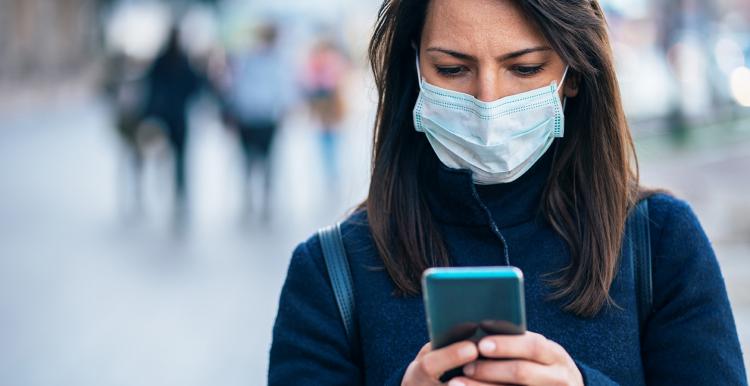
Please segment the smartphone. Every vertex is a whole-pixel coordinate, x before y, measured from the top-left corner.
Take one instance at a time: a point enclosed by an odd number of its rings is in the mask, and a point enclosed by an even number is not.
[[[523,334],[526,330],[526,323],[523,278],[522,271],[515,267],[492,267],[431,268],[425,271],[422,277],[422,288],[428,328],[433,349],[438,349],[459,341],[466,340],[477,342],[486,335],[510,334]]]

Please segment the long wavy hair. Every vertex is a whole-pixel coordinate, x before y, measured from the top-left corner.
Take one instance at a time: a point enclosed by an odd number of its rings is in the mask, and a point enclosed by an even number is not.
[[[559,271],[547,273],[547,283],[554,288],[550,299],[564,299],[564,310],[585,317],[594,317],[605,304],[614,304],[608,292],[618,270],[620,250],[626,219],[638,196],[638,167],[633,143],[623,110],[603,11],[595,0],[518,0],[517,5],[536,26],[578,79],[579,94],[567,103],[565,136],[556,147],[552,169],[544,191],[541,210],[555,231],[565,240],[571,251],[571,263]],[[423,134],[413,130],[412,110],[418,95],[418,84],[412,42],[419,42],[430,0],[385,0],[381,6],[369,48],[369,57],[378,93],[378,104],[374,130],[371,181],[368,197],[362,205],[367,211],[369,226],[385,268],[395,284],[397,293],[406,296],[419,294],[421,273],[430,266],[450,266],[450,259],[438,226],[427,204],[421,173],[435,155]]]

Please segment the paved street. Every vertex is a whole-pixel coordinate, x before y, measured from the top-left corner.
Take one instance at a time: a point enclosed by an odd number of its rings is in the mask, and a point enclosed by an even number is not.
[[[192,208],[189,227],[179,232],[173,228],[169,208],[169,170],[158,148],[151,152],[145,175],[144,217],[123,216],[118,209],[118,181],[122,180],[120,152],[103,103],[85,94],[38,108],[0,110],[0,309],[0,377],[7,386],[78,385],[185,385],[264,385],[271,329],[279,293],[292,248],[319,227],[334,221],[366,195],[372,94],[349,97],[354,109],[342,136],[342,182],[338,187],[324,182],[316,134],[301,114],[288,122],[278,139],[273,210],[270,225],[238,214],[242,205],[238,155],[231,134],[220,128],[207,107],[197,109],[191,147]],[[641,166],[644,182],[669,188],[692,203],[714,243],[729,289],[745,350],[750,350],[750,294],[746,289],[750,274],[750,177],[750,134],[738,128],[729,146],[688,151],[661,151],[656,140],[644,144]]]

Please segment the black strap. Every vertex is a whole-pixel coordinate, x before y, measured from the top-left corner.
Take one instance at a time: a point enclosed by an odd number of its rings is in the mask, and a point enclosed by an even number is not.
[[[318,236],[320,240],[324,258],[341,317],[353,353],[357,353],[358,341],[356,326],[354,320],[355,310],[354,293],[351,272],[341,234],[340,223],[332,226],[324,228],[318,231]]]
[[[639,202],[632,212],[628,223],[628,227],[627,231],[629,235],[630,248],[633,264],[639,323],[642,332],[646,321],[652,311],[653,296],[652,291],[652,282],[651,249],[649,225],[648,200],[644,199]]]

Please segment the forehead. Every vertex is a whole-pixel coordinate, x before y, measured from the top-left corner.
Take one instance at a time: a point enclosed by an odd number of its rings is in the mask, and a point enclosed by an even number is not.
[[[425,23],[422,33],[422,44],[442,45],[489,54],[496,55],[506,52],[546,44],[544,37],[534,24],[524,14],[515,1],[511,0],[431,0],[427,10]]]

